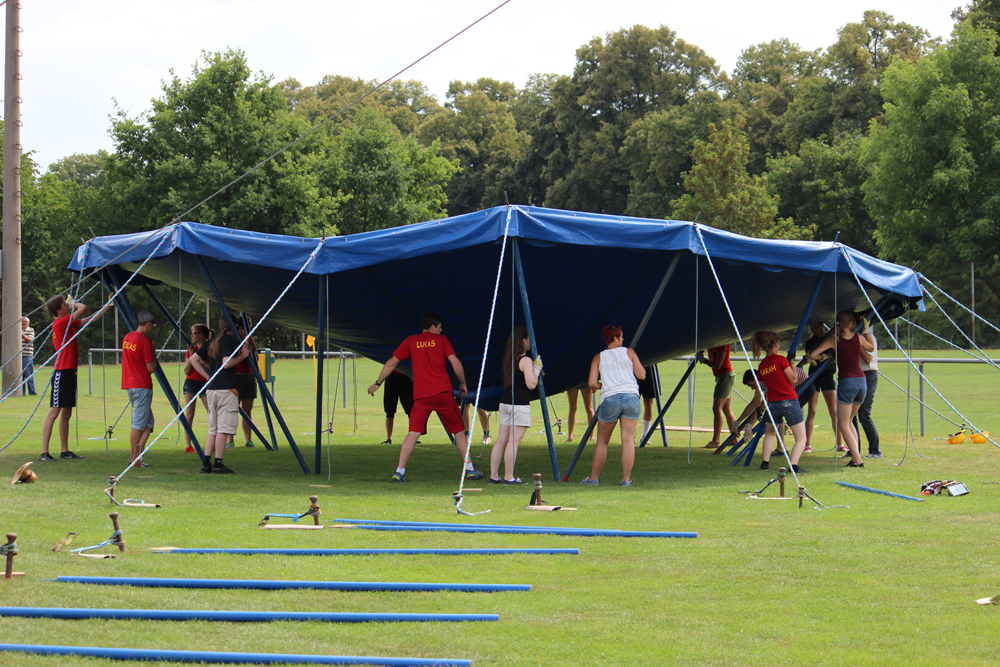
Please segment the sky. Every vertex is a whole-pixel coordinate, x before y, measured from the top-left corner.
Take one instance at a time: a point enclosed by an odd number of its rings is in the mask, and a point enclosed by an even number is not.
[[[21,0],[22,144],[43,168],[64,156],[114,149],[108,130],[118,108],[132,118],[147,110],[172,70],[185,80],[203,51],[243,50],[252,68],[273,76],[276,82],[291,77],[308,86],[329,73],[384,81],[500,4],[504,0],[431,0],[421,3],[396,0],[370,0],[361,3],[330,0],[287,0],[279,3],[256,0],[178,0],[160,4],[145,0],[106,0],[91,4],[67,0]],[[401,78],[421,80],[442,103],[449,81],[491,77],[523,85],[532,73],[572,74],[576,49],[596,37],[638,24],[654,27],[666,25],[686,41],[702,48],[725,70],[731,72],[743,48],[785,37],[806,50],[825,48],[835,43],[840,26],[861,20],[866,9],[877,9],[947,40],[954,24],[949,15],[961,0],[843,0],[831,3],[773,0],[749,3],[738,0],[675,3],[649,0],[511,0],[493,14],[408,71]]]

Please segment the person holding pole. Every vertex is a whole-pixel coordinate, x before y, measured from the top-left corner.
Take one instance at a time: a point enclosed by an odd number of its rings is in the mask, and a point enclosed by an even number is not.
[[[88,308],[85,304],[56,295],[46,303],[46,309],[55,318],[52,327],[52,338],[54,347],[57,352],[65,345],[64,349],[58,354],[53,373],[50,400],[50,408],[43,423],[42,440],[43,453],[39,456],[39,461],[56,461],[49,453],[49,445],[53,428],[57,417],[59,421],[58,429],[61,449],[60,459],[84,459],[68,449],[69,425],[73,409],[76,405],[77,379],[77,370],[79,354],[78,341],[74,337],[79,330],[90,321],[103,315],[104,308],[94,315],[87,317]]]
[[[805,447],[805,426],[798,395],[794,387],[805,378],[805,373],[799,376],[786,357],[779,354],[780,340],[777,334],[771,331],[759,331],[754,334],[751,344],[751,351],[754,358],[759,358],[762,351],[767,353],[758,368],[758,378],[766,388],[767,408],[774,420],[768,420],[763,441],[761,470],[768,470],[772,446],[776,438],[775,426],[786,421],[794,437],[794,445],[789,457],[794,472],[799,473],[804,471],[797,465]]]
[[[156,370],[157,363],[153,346],[150,336],[156,324],[156,318],[147,310],[143,310],[137,316],[138,327],[124,337],[122,343],[122,373],[121,388],[126,390],[132,407],[132,418],[130,434],[130,463],[134,462],[143,450],[154,425],[154,419],[151,408],[152,398],[152,373]],[[140,467],[149,467],[143,460]]]
[[[441,317],[434,313],[427,313],[421,319],[421,333],[410,336],[403,341],[383,367],[377,379],[368,389],[369,395],[374,396],[381,385],[402,360],[410,359],[413,367],[413,406],[409,416],[409,431],[402,444],[397,468],[391,479],[392,482],[407,482],[406,465],[419,437],[426,433],[426,425],[431,413],[437,413],[448,432],[453,435],[460,455],[465,459],[468,445],[464,422],[452,394],[452,385],[448,370],[449,363],[459,382],[459,390],[462,397],[466,397],[467,389],[463,367],[448,339],[442,335],[443,326]],[[475,468],[470,461],[466,465],[465,479],[481,479],[487,474]]]
[[[632,486],[630,476],[634,462],[635,450],[634,437],[641,411],[641,404],[637,379],[645,380],[646,372],[634,350],[623,346],[623,333],[620,326],[608,325],[602,330],[601,337],[608,348],[593,357],[589,377],[589,385],[592,391],[601,391],[597,415],[597,436],[591,474],[580,483],[587,485],[599,485],[599,476],[606,461],[608,445],[616,424],[620,423],[620,431],[622,442],[622,486]]]
[[[519,445],[531,424],[530,393],[537,385],[542,363],[540,356],[533,361],[527,353],[531,347],[526,327],[515,327],[508,339],[503,361],[505,390],[499,408],[499,428],[498,437],[491,452],[490,484],[523,484],[522,480],[514,475],[514,467]],[[502,481],[499,475],[499,466],[502,458],[504,462],[505,475]]]

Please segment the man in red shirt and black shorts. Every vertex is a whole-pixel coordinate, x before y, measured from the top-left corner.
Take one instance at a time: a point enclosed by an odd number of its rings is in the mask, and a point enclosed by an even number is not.
[[[442,335],[442,319],[434,313],[428,313],[421,318],[422,332],[405,339],[384,366],[374,384],[367,390],[372,397],[401,360],[410,359],[413,367],[413,405],[409,415],[409,431],[402,445],[397,469],[390,481],[399,482],[408,481],[405,475],[406,465],[419,437],[426,433],[426,423],[432,412],[437,413],[449,433],[453,434],[460,454],[465,457],[468,443],[462,418],[452,393],[451,379],[448,373],[449,362],[459,382],[460,393],[464,397],[467,391],[463,367],[448,339]],[[470,462],[466,466],[466,479],[481,479],[487,474],[475,468]]]
[[[76,405],[77,371],[79,352],[78,342],[74,337],[81,327],[92,319],[101,317],[103,309],[93,316],[84,317],[89,309],[81,302],[68,301],[60,294],[46,302],[46,309],[55,319],[52,326],[53,344],[57,352],[69,340],[67,345],[57,357],[52,378],[52,388],[50,396],[50,408],[43,424],[43,453],[39,456],[39,461],[56,461],[49,453],[49,444],[55,420],[59,419],[59,434],[61,450],[60,459],[79,459],[84,458],[68,450],[69,428],[72,410]]]

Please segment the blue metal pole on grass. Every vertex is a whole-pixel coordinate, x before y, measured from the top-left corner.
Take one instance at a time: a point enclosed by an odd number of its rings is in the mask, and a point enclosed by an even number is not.
[[[242,340],[239,334],[236,324],[232,319],[223,299],[202,257],[195,255],[195,259],[225,318],[231,328],[232,333],[238,340]],[[278,408],[266,386],[263,382],[261,386],[263,393],[263,400],[269,401],[280,426],[304,472],[308,474],[309,470]],[[250,365],[255,375],[259,376],[259,371],[254,363]]]
[[[440,666],[471,667],[471,661],[462,659],[388,658],[368,656],[340,656],[293,654],[246,653],[151,649],[87,647],[14,644],[0,644],[0,651],[47,655],[80,656],[124,660],[219,663],[238,664],[316,664],[341,665],[372,665],[392,667],[429,667]]]
[[[390,548],[358,549],[323,549],[239,548],[164,548],[155,550],[154,553],[193,554],[269,555],[310,556],[374,555],[513,555],[517,554],[540,555],[579,555],[579,548],[533,548],[464,549],[394,549]]]
[[[336,522],[352,524],[361,529],[382,530],[406,530],[456,532],[478,532],[501,533],[573,535],[583,536],[640,537],[671,537],[694,538],[699,534],[692,532],[628,531],[609,529],[586,529],[554,527],[491,525],[422,522],[335,519]]]
[[[392,613],[370,613],[238,611],[175,610],[71,608],[14,607],[0,607],[0,617],[46,618],[69,619],[159,620],[172,621],[268,622],[283,621],[319,621],[337,623],[395,622],[443,622],[498,621],[500,616],[493,614]]]
[[[898,494],[886,491],[848,483],[841,481],[836,481],[836,484],[842,486],[855,490],[862,491],[894,497],[913,501],[924,502],[924,500],[920,498]]]
[[[519,287],[525,319],[531,343],[530,355],[533,360],[538,356],[539,341],[535,335],[521,258],[517,238],[512,238],[512,251],[517,279]],[[560,473],[554,443],[545,392],[543,376],[539,375],[537,384],[546,434],[553,474],[555,481],[560,481]]]
[[[79,576],[60,576],[55,580],[60,583],[70,583],[148,587],[214,589],[293,590],[310,589],[372,592],[377,591],[423,591],[495,592],[512,591],[530,591],[530,585],[504,584],[371,582],[273,580],[205,579],[157,578]]]

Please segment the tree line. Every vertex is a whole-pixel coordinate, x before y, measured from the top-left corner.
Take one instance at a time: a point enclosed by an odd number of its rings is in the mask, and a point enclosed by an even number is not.
[[[80,238],[153,229],[178,219],[263,232],[312,236],[355,233],[444,217],[509,202],[601,213],[690,220],[756,237],[835,240],[888,260],[917,268],[968,305],[971,298],[970,263],[976,263],[976,309],[991,321],[1000,321],[1000,187],[1000,44],[1000,7],[995,0],[975,0],[954,12],[955,30],[945,42],[877,10],[840,28],[835,44],[811,52],[784,38],[745,48],[732,72],[723,72],[713,58],[666,27],[635,26],[597,37],[578,48],[572,74],[534,74],[522,85],[488,78],[452,82],[441,104],[420,81],[394,81],[373,91],[376,82],[331,74],[312,86],[251,71],[242,51],[205,53],[185,79],[172,72],[148,110],[134,117],[119,108],[111,120],[112,151],[62,158],[43,171],[28,154],[22,157],[24,305],[30,311],[68,281],[65,268]],[[920,321],[937,331],[944,319],[930,312]],[[957,316],[960,325],[972,328],[969,316]]]

